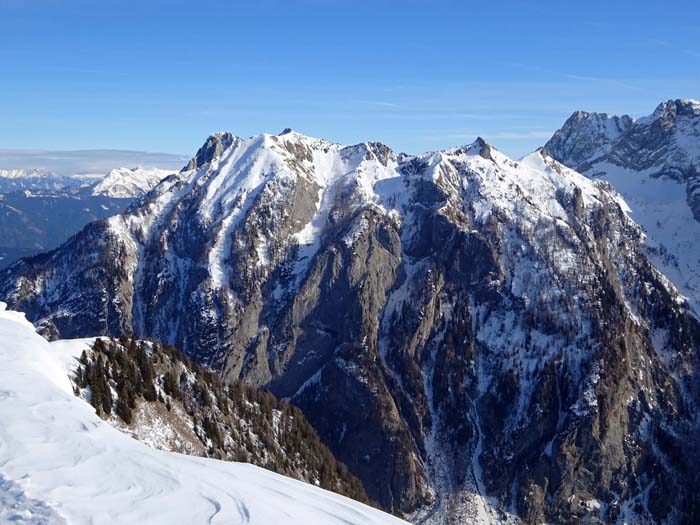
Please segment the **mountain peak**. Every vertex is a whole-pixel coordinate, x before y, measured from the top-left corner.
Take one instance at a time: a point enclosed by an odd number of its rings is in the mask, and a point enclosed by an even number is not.
[[[652,120],[661,120],[665,122],[670,122],[675,121],[676,118],[682,116],[688,116],[692,117],[696,116],[700,116],[700,101],[689,99],[670,99],[659,104],[653,113],[649,118]]]
[[[136,198],[144,195],[152,189],[164,178],[173,173],[173,171],[156,168],[146,167],[127,168],[123,167],[113,169],[101,180],[90,187],[90,193],[94,196],[103,196],[115,198]]]
[[[166,181],[127,212],[90,226],[49,255],[25,260],[0,273],[0,298],[25,311],[47,334],[65,337],[133,333],[175,343],[193,359],[212,366],[228,380],[243,379],[290,400],[304,411],[379,504],[396,513],[463,517],[472,508],[468,502],[454,510],[440,501],[454,491],[488,487],[498,508],[511,509],[513,495],[535,491],[552,496],[527,502],[524,513],[570,522],[580,517],[580,498],[571,503],[570,494],[597,495],[601,509],[635,499],[643,489],[614,482],[616,471],[631,479],[648,479],[677,455],[654,457],[656,439],[670,439],[668,434],[652,435],[644,421],[662,415],[655,407],[669,407],[669,425],[689,411],[674,393],[691,389],[668,372],[663,356],[679,356],[678,370],[696,363],[700,328],[668,281],[652,268],[643,250],[643,233],[626,216],[617,193],[551,161],[539,151],[514,162],[478,137],[470,146],[427,153],[414,158],[397,157],[388,147],[370,141],[344,147],[291,132],[283,136],[265,134],[235,139],[227,151],[223,134],[210,137],[198,161],[213,163]],[[694,503],[693,481],[682,478],[682,490],[660,484],[645,490],[660,501],[671,493]],[[541,468],[544,461],[556,483],[538,485],[520,473]],[[583,481],[571,477],[569,447],[576,460],[594,469]],[[629,399],[642,399],[647,391],[656,395],[653,406],[640,402],[621,428],[618,414],[631,411]],[[611,435],[610,446],[599,446],[598,431]],[[639,457],[624,453],[630,435]],[[668,477],[687,465],[679,462],[668,467]],[[615,522],[611,516],[595,513],[603,522]],[[445,486],[442,479],[464,482]],[[482,392],[476,403],[469,393]]]
[[[634,125],[635,120],[628,115],[617,116],[608,114],[582,111],[575,111],[545,145],[545,149],[551,157],[579,171],[585,168],[586,163],[605,154],[613,143],[619,139],[626,131]]]
[[[472,143],[460,147],[443,150],[443,153],[454,154],[460,154],[479,155],[486,159],[493,160],[491,157],[491,152],[494,148],[479,135]]]
[[[188,171],[197,169],[219,157],[222,153],[238,140],[238,137],[229,132],[215,132],[210,135],[194,156],[183,169],[183,171]]]

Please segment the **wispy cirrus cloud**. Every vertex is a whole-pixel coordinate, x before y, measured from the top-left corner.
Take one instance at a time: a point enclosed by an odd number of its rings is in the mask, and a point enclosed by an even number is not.
[[[650,38],[646,40],[652,44],[662,47],[670,48],[674,46],[673,45],[672,43],[666,40],[654,38]]]
[[[507,65],[535,72],[566,78],[570,80],[582,81],[596,83],[607,84],[632,90],[639,91],[643,91],[643,88],[624,79],[591,75],[575,74],[568,72],[551,70],[537,66],[515,62],[506,64]]]
[[[448,138],[453,139],[472,139],[478,136],[482,136],[484,139],[493,140],[519,140],[542,139],[549,139],[553,135],[554,131],[538,130],[533,130],[531,131],[498,131],[489,133],[466,132],[450,134],[449,133]]]
[[[379,100],[355,100],[354,102],[358,104],[369,106],[388,108],[400,108],[400,105],[392,102]]]
[[[671,48],[678,48],[678,46],[671,42],[666,40],[654,38],[649,38],[648,42],[660,47]],[[700,51],[695,50],[686,48],[677,49],[686,56],[691,56],[695,58],[700,58]]]

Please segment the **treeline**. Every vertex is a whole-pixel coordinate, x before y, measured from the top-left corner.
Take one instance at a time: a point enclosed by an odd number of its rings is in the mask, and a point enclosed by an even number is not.
[[[75,377],[75,395],[85,395],[100,416],[106,419],[117,417],[127,425],[136,425],[139,407],[144,403],[170,414],[176,404],[189,420],[207,457],[251,463],[278,473],[313,483],[365,503],[371,503],[362,485],[320,440],[315,430],[298,408],[278,399],[270,393],[258,390],[242,382],[224,383],[219,375],[191,361],[172,346],[130,338],[96,339],[91,352],[83,352]]]

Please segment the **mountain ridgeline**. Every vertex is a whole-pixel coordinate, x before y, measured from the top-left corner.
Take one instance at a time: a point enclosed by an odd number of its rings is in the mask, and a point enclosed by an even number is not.
[[[627,214],[623,200],[609,183],[580,175],[539,150],[516,162],[480,139],[471,145],[417,156],[398,154],[379,142],[342,146],[288,131],[244,139],[230,134],[214,134],[181,173],[166,179],[122,214],[90,225],[55,251],[20,261],[0,274],[0,300],[21,311],[48,337],[147,336],[178,346],[194,361],[220,371],[225,381],[243,380],[298,405],[330,450],[361,480],[369,496],[385,509],[423,523],[657,523],[692,523],[700,519],[695,488],[699,482],[698,427],[700,325],[691,305],[647,257],[644,232]]]
[[[667,101],[659,105],[653,113],[647,117],[636,120],[626,115],[620,117],[597,113],[575,112],[545,146],[550,155],[573,169],[592,176],[603,175],[608,164],[657,177],[665,176],[686,184],[688,204],[691,208],[696,219],[700,221],[700,101],[678,99]]]

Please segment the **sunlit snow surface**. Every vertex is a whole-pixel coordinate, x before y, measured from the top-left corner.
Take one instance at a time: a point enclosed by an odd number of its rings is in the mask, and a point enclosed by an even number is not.
[[[22,314],[5,311],[5,304],[0,303],[0,523],[113,523],[264,524],[287,523],[312,524],[384,524],[403,522],[357,502],[250,465],[199,458],[155,450],[121,433],[96,416],[91,406],[73,395],[65,367],[70,361],[70,345],[51,345],[37,335]],[[74,347],[76,354],[85,344],[78,341]]]
[[[653,177],[646,173],[633,171],[607,163],[602,163],[595,166],[595,173],[603,173],[602,178],[611,183],[614,187],[625,199],[630,217],[644,229],[646,236],[647,255],[657,268],[668,277],[679,291],[686,297],[696,313],[700,315],[700,222],[696,221],[686,201],[686,185],[665,177]]]
[[[125,168],[118,168],[111,170],[101,181],[91,188],[91,195],[98,195],[116,198],[135,198],[144,195],[159,183],[163,179],[167,176],[173,173],[173,171],[156,168],[146,168],[138,167],[133,169]]]

